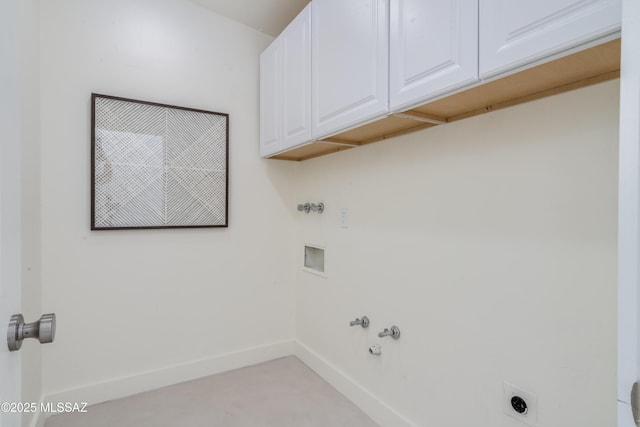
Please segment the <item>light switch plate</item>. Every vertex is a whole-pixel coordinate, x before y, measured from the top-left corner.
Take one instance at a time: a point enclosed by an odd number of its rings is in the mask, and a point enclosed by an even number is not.
[[[349,228],[349,212],[347,208],[341,208],[340,213],[340,227],[343,228]]]

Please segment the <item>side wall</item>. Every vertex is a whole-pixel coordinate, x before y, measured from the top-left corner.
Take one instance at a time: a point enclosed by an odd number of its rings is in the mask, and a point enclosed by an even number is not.
[[[55,344],[43,347],[43,391],[51,401],[100,401],[291,353],[294,333],[294,295],[290,260],[296,231],[291,226],[294,209],[284,189],[297,165],[262,162],[258,155],[258,57],[272,38],[212,13],[191,2],[170,0],[49,0],[42,3],[41,37],[42,97],[42,310],[58,314],[58,330]],[[90,98],[91,92],[230,113],[230,213],[228,229],[90,231]]]
[[[298,200],[326,202],[325,214],[298,215],[297,268],[297,321],[298,355],[386,426],[521,426],[520,422],[502,413],[504,380],[537,395],[539,426],[556,427],[575,425],[594,427],[615,425],[617,156],[619,83],[614,81],[302,163]],[[304,243],[326,247],[327,279],[300,270]],[[402,330],[401,339],[378,338],[376,333],[395,324]],[[347,326],[350,320],[366,314],[372,322],[368,329]],[[376,342],[382,345],[381,357],[370,356],[367,348]],[[342,208],[348,209],[349,229],[339,226]]]

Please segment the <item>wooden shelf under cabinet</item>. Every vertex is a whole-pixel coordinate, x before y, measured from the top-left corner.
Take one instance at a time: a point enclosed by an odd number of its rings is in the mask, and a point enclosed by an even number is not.
[[[403,134],[455,121],[587,86],[620,77],[620,39],[616,39],[534,67],[485,83],[480,84],[449,96],[435,100],[401,113],[385,117],[376,121],[273,156],[272,159],[291,160],[300,161],[391,138]]]

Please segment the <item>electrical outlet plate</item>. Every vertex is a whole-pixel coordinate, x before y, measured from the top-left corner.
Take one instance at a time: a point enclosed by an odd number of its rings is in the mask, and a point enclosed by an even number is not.
[[[525,424],[534,427],[537,425],[537,415],[538,411],[537,404],[537,396],[516,386],[505,381],[503,384],[504,388],[503,401],[503,411],[505,414],[517,419]],[[518,396],[526,402],[527,408],[527,412],[520,414],[512,407],[511,401],[514,396]]]

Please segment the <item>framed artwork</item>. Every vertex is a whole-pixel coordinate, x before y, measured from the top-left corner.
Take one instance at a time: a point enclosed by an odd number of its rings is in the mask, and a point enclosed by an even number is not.
[[[228,205],[228,168],[229,118],[228,114],[193,109],[96,94],[92,94],[92,161],[91,230],[160,228],[227,227]]]

